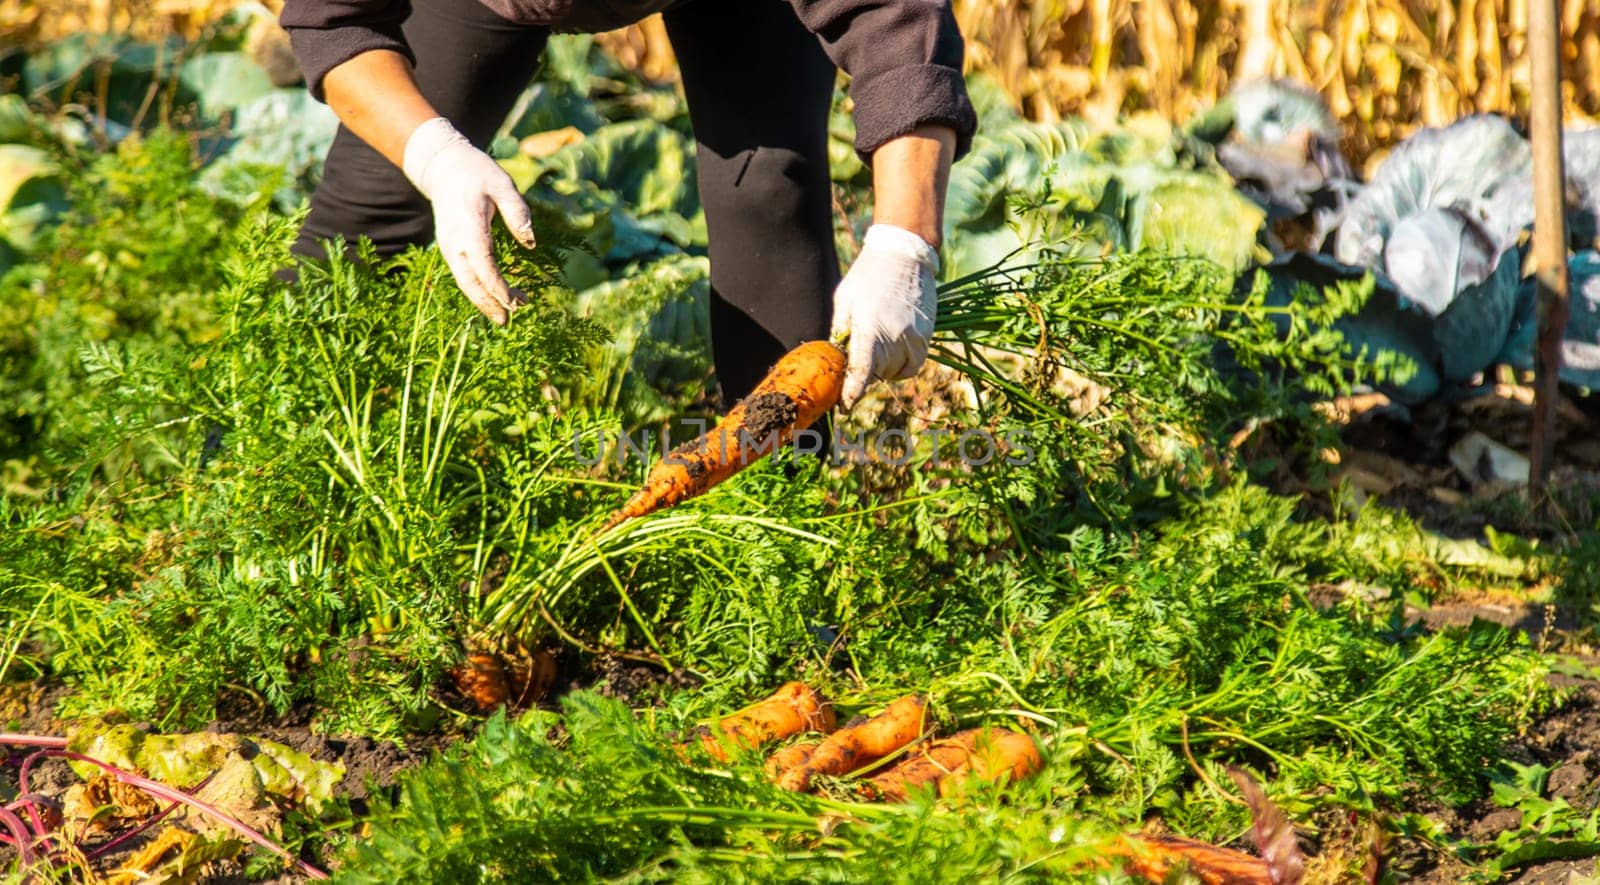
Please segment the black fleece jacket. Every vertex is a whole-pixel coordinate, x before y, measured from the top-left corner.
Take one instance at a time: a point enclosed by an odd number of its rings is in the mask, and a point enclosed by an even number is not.
[[[964,45],[948,0],[787,0],[836,65],[851,76],[850,94],[855,105],[856,147],[865,157],[886,142],[929,123],[952,127],[958,135],[957,157],[967,152],[977,119],[966,92],[962,72]],[[330,69],[367,50],[389,49],[409,56],[400,28],[409,11],[407,0],[286,0],[280,17],[313,95],[322,100],[322,80]],[[512,22],[570,32],[596,32],[630,24],[650,14],[695,0],[458,0],[463,3],[480,3]]]

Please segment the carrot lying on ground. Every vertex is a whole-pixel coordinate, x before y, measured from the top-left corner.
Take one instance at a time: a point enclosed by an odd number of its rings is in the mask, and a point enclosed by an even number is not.
[[[847,359],[838,346],[824,340],[803,343],[784,355],[754,390],[731,409],[719,425],[697,439],[673,449],[650,472],[642,489],[610,518],[605,528],[669,507],[704,492],[792,440],[796,434],[822,417],[840,399]]]
[[[1183,868],[1207,885],[1274,885],[1267,861],[1243,852],[1177,836],[1139,836],[1123,837],[1108,847],[1107,854],[1123,858],[1125,872],[1154,883],[1165,883],[1173,871]]]
[[[809,731],[828,732],[836,724],[832,706],[813,689],[801,682],[790,682],[780,687],[773,695],[745,710],[720,720],[715,727],[698,730],[701,746],[714,758],[724,762],[728,757],[728,747],[752,749],[765,743]]]
[[[971,778],[992,782],[1004,780],[1015,782],[1030,776],[1040,769],[1043,761],[1031,736],[1002,728],[978,728],[963,731],[949,738],[932,741],[888,770],[868,779],[860,791],[871,798],[903,801],[920,788],[936,786],[941,794],[947,794],[956,786]]]
[[[829,735],[802,765],[779,773],[776,784],[786,789],[801,791],[810,790],[814,777],[826,775],[840,776],[889,755],[921,737],[924,733],[926,700],[918,696],[908,696],[894,702],[880,714],[857,725],[849,726]]]
[[[769,778],[775,782],[779,780],[785,772],[799,768],[805,765],[820,745],[821,741],[810,741],[790,745],[771,754],[768,758],[765,766]]]

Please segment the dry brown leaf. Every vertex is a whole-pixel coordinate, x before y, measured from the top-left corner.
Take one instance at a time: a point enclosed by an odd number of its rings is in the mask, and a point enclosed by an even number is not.
[[[160,808],[159,804],[142,790],[119,780],[110,774],[101,774],[84,783],[71,785],[63,794],[63,817],[76,826],[87,826],[89,830],[105,829],[114,821],[141,820],[155,814]]]
[[[104,880],[107,885],[132,885],[136,883],[150,881],[152,875],[174,849],[181,855],[196,838],[194,833],[168,825],[152,840],[148,842],[121,864]]]

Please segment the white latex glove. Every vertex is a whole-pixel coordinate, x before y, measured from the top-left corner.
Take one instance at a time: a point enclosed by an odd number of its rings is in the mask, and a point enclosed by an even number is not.
[[[924,363],[935,320],[937,296],[935,279],[940,265],[937,251],[917,234],[889,224],[874,224],[867,230],[860,252],[835,291],[831,334],[835,341],[847,336],[847,369],[841,399],[844,408],[851,409],[872,380],[905,378],[914,375]]]
[[[535,244],[529,210],[510,177],[491,157],[476,148],[444,118],[438,116],[419,125],[408,138],[403,153],[403,171],[414,186],[432,203],[436,241],[460,289],[489,320],[504,326],[510,314],[524,300],[520,294],[508,288],[494,261],[490,228],[496,209],[520,244],[531,249]]]

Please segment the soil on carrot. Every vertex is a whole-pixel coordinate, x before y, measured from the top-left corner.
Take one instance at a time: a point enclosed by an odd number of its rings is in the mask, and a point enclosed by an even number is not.
[[[682,464],[690,480],[697,480],[706,474],[709,469],[705,461],[698,457],[703,451],[705,447],[699,440],[679,446],[671,451],[670,456],[678,463]]]
[[[799,405],[789,396],[780,392],[766,392],[745,399],[745,428],[757,446],[770,435],[793,426],[798,419]]]

